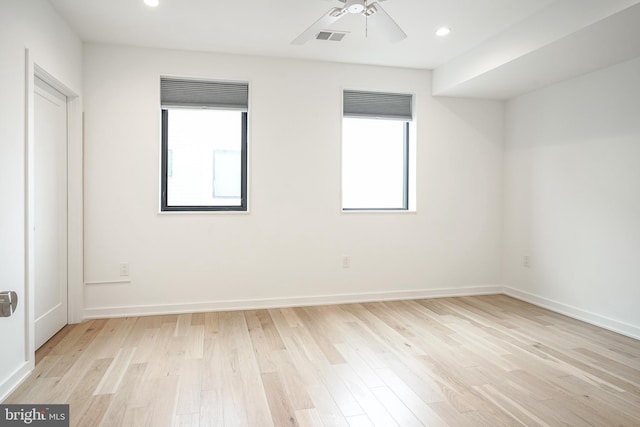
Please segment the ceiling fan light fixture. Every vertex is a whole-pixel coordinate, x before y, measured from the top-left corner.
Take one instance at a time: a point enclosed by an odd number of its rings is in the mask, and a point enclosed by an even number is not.
[[[157,7],[159,4],[159,0],[144,0],[144,2],[147,6],[152,7]]]
[[[365,0],[347,0],[345,7],[346,10],[350,13],[354,14],[358,14],[362,13],[365,9]]]
[[[444,37],[450,34],[451,32],[451,28],[447,27],[441,27],[437,29],[435,33],[437,37]]]

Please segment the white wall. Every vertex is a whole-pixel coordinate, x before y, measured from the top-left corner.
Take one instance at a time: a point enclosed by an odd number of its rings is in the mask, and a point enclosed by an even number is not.
[[[505,161],[505,205],[504,282],[515,290],[516,295],[627,334],[640,337],[640,162],[640,59],[636,59],[517,98],[508,103]],[[530,268],[524,267],[521,258],[530,255]]]
[[[45,0],[1,0],[0,5],[0,197],[2,205],[0,213],[0,290],[16,290],[19,296],[19,309],[12,318],[0,318],[0,338],[3,343],[0,353],[0,400],[28,371],[33,362],[27,337],[26,284],[25,223],[25,169],[26,83],[25,48],[29,49],[31,57],[35,62],[69,88],[81,94],[82,46],[80,41]],[[77,177],[80,166],[77,150],[72,153],[72,179]],[[72,197],[76,197],[81,184],[77,178],[73,184]],[[78,243],[71,240],[70,245]]]
[[[84,51],[85,89],[85,277],[88,282],[118,280],[118,263],[130,262],[131,283],[87,285],[84,292],[87,317],[130,313],[313,302],[388,297],[435,292],[446,287],[446,293],[478,291],[480,286],[499,284],[501,277],[501,204],[503,104],[490,101],[440,100],[430,97],[430,73],[426,71],[240,56],[132,48],[87,44]],[[170,75],[250,81],[250,214],[158,214],[160,124],[159,75]],[[343,88],[412,92],[417,98],[417,213],[340,213],[341,94]],[[341,255],[351,255],[351,269],[341,269]]]

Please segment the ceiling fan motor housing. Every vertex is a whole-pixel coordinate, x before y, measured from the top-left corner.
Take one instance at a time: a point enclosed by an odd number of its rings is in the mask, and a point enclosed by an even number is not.
[[[365,10],[366,6],[366,0],[346,0],[345,3],[345,9],[350,13],[357,14],[361,13]]]

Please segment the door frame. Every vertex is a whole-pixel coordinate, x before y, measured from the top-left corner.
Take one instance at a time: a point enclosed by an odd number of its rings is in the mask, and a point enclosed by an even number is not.
[[[26,48],[26,80],[25,179],[25,295],[26,320],[25,354],[31,370],[35,365],[35,306],[34,302],[35,284],[34,272],[35,258],[34,234],[35,214],[34,205],[35,187],[35,78],[38,77],[67,97],[67,308],[67,319],[68,324],[81,322],[83,318],[83,143],[83,122],[81,97],[40,65],[37,58]]]

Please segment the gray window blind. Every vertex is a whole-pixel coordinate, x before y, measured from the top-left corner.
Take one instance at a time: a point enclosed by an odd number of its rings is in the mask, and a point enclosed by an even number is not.
[[[345,90],[343,93],[343,115],[346,117],[354,117],[396,119],[412,121],[412,95],[408,94],[403,94],[372,92]]]
[[[161,77],[161,101],[162,107],[209,107],[247,111],[248,106],[248,83],[238,82],[223,82],[195,80]]]

